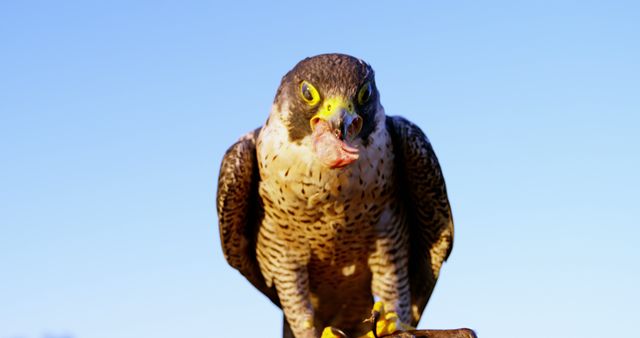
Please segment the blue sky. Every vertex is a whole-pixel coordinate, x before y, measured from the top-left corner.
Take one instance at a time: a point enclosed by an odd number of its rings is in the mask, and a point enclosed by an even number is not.
[[[421,126],[433,142],[445,174],[456,223],[456,243],[420,327],[439,328],[472,327],[483,337],[579,337],[628,336],[640,316],[640,236],[638,212],[640,125],[640,5],[633,1],[437,1],[380,3],[352,1],[218,3],[201,1],[24,1],[0,3],[0,305],[0,338],[119,338],[220,337],[221,331],[239,330],[242,337],[278,337],[282,315],[227,264],[221,254],[214,203],[218,166],[224,151],[240,135],[265,121],[280,78],[303,57],[328,52],[343,52],[365,59],[374,67],[383,105],[389,115],[403,115]]]

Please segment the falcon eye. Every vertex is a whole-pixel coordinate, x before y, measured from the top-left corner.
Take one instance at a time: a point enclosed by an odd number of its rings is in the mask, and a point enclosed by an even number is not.
[[[370,99],[372,95],[372,89],[371,84],[370,82],[366,82],[360,89],[357,96],[358,102],[361,105],[367,103]]]
[[[303,81],[300,86],[300,93],[302,97],[308,104],[313,106],[314,105],[318,103],[320,99],[320,96],[318,92],[315,87],[308,82],[307,81]]]

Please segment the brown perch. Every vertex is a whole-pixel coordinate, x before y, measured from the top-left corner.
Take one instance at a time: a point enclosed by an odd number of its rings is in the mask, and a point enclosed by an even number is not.
[[[466,328],[461,329],[443,330],[414,330],[404,331],[382,336],[378,336],[378,338],[478,338],[473,330]],[[348,338],[342,331],[334,328],[332,328],[333,333],[337,336]]]
[[[381,336],[380,338],[384,337],[385,338],[477,338],[477,337],[474,331],[466,328],[461,329],[447,330],[413,330],[395,333],[390,335]]]

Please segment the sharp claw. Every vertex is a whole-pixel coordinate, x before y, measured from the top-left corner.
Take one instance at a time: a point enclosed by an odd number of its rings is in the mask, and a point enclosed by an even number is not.
[[[380,338],[398,331],[415,330],[413,327],[400,321],[396,312],[392,311],[386,311],[383,302],[376,302],[371,313],[371,317],[365,320],[365,322],[372,322],[372,330],[364,337],[373,338]]]
[[[374,338],[379,338],[377,334],[377,325],[379,320],[381,316],[384,312],[384,307],[382,303],[380,302],[376,302],[371,312],[371,316],[363,321],[366,323],[366,322],[370,322],[372,323],[372,327],[371,332]]]
[[[371,321],[372,323],[372,331],[374,338],[379,338],[377,334],[377,324],[381,314],[379,311],[373,310],[372,313]]]
[[[339,329],[332,327],[327,327],[323,330],[321,338],[348,338],[348,337],[344,332]]]
[[[332,327],[331,329],[332,333],[339,337],[343,338],[347,338],[347,336],[342,330],[335,328]]]

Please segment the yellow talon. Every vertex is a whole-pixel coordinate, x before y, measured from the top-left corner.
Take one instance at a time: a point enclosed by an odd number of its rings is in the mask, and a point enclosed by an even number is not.
[[[378,337],[391,334],[398,331],[403,331],[416,329],[411,326],[400,321],[396,312],[392,311],[386,312],[384,308],[384,304],[381,302],[376,302],[373,308],[372,313],[378,313],[379,315],[376,324],[376,332]],[[360,338],[374,338],[377,336],[371,331],[365,335]]]
[[[377,337],[382,337],[386,335],[389,335],[395,332],[400,331],[414,330],[415,328],[400,321],[396,312],[392,311],[385,311],[384,304],[379,301],[374,304],[372,311],[372,318],[367,321],[375,320]],[[332,327],[325,327],[320,338],[346,338],[346,336],[339,330]],[[358,338],[375,338],[376,336],[371,330],[368,333]]]
[[[342,331],[336,329],[331,327],[325,327],[325,328],[322,333],[321,338],[346,338],[346,337]]]

